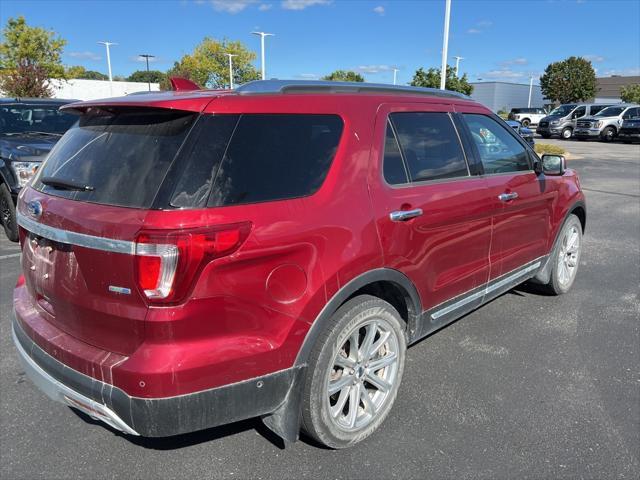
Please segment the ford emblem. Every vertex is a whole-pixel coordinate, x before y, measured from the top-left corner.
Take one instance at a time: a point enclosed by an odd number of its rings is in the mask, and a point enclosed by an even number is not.
[[[34,201],[30,201],[27,205],[27,210],[30,215],[35,218],[39,218],[42,214],[43,209],[42,205],[39,201],[35,200]]]

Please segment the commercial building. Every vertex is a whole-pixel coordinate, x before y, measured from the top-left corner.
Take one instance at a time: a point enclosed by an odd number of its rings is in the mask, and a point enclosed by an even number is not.
[[[473,99],[486,106],[495,112],[503,109],[508,111],[512,108],[523,107],[528,107],[529,89],[529,84],[519,84],[515,83],[491,81],[492,82],[475,82],[470,84],[475,88],[471,95]],[[547,102],[543,97],[540,86],[533,84],[531,99],[531,107],[544,107]]]
[[[597,86],[597,91],[595,99],[595,103],[600,103],[621,102],[620,93],[621,87],[636,84],[640,84],[640,76],[611,76],[609,77],[604,77],[596,78]]]
[[[148,83],[136,82],[116,81],[110,82],[106,80],[71,79],[69,80],[51,80],[52,89],[54,98],[58,98],[84,100],[90,100],[127,95],[133,93],[149,91],[149,87]],[[159,91],[159,83],[150,83],[151,91]]]

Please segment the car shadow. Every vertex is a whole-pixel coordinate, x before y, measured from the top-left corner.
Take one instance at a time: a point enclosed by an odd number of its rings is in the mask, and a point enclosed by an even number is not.
[[[96,425],[106,429],[131,443],[146,449],[165,451],[185,448],[235,435],[253,429],[265,439],[281,450],[285,449],[286,444],[280,437],[267,428],[259,418],[248,419],[220,426],[194,432],[167,437],[156,438],[127,435],[100,421],[92,418],[83,412],[74,408],[70,407],[71,411],[84,421],[92,425]],[[301,439],[306,443],[306,439]]]

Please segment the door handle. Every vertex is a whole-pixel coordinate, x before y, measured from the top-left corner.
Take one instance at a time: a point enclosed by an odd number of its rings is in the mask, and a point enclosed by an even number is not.
[[[516,192],[513,192],[509,193],[503,193],[499,195],[498,194],[498,199],[503,202],[506,202],[518,198],[518,193]]]
[[[398,222],[406,221],[413,218],[423,215],[423,210],[419,208],[411,210],[404,210],[391,212],[389,215],[391,221]]]

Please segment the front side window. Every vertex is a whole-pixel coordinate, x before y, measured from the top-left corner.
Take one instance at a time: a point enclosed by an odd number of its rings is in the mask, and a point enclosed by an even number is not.
[[[468,176],[469,172],[460,142],[450,117],[447,113],[403,113],[391,113],[390,118],[397,134],[398,141],[408,169],[411,181],[416,182]]]
[[[639,108],[630,108],[624,113],[623,118],[624,119],[629,119],[636,118],[638,115]]]
[[[607,106],[594,105],[590,107],[590,115],[594,115],[601,111],[602,109],[606,107]]]
[[[586,106],[580,106],[573,112],[572,117],[573,119],[583,117],[586,113]]]
[[[492,118],[485,115],[475,114],[463,114],[479,153],[485,174],[495,174],[530,170],[527,151],[509,131]]]

